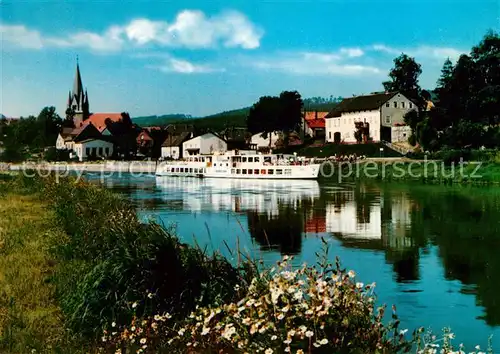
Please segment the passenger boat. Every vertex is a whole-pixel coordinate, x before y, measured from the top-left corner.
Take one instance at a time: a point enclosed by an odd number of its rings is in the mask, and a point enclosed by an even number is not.
[[[234,150],[223,154],[201,155],[188,156],[182,160],[175,161],[161,162],[156,169],[156,176],[183,176],[213,178],[258,179],[317,179],[319,175],[321,165],[313,162],[314,160],[290,154],[260,154],[255,151],[240,151]]]

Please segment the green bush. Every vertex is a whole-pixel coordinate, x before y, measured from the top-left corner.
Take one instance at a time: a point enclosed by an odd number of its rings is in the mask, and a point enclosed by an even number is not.
[[[68,150],[63,150],[57,149],[54,147],[50,147],[44,152],[43,156],[45,160],[50,162],[57,161],[69,161],[70,159],[70,151]]]

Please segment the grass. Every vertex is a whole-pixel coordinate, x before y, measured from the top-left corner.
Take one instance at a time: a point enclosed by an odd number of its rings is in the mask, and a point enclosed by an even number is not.
[[[54,296],[55,286],[50,282],[50,278],[54,271],[55,262],[50,255],[50,245],[64,238],[64,234],[58,228],[53,226],[53,215],[47,208],[46,204],[34,195],[7,191],[7,182],[1,182],[3,191],[0,195],[0,351],[20,353],[27,352],[32,349],[42,352],[64,346],[67,341],[67,336],[61,317],[61,313]]]
[[[370,143],[368,144],[326,144],[322,146],[318,146],[314,147],[310,146],[302,147],[304,146],[292,146],[287,149],[276,150],[276,152],[290,153],[297,152],[297,155],[309,157],[329,157],[335,155],[348,155],[355,154],[359,156],[364,155],[367,157],[381,157],[380,148],[384,149],[382,157],[401,157],[401,154],[380,143]]]

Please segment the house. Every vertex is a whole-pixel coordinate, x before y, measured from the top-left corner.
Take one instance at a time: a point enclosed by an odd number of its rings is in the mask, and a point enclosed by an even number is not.
[[[180,159],[184,156],[183,153],[183,143],[193,138],[193,133],[189,132],[182,132],[176,135],[170,133],[163,143],[161,147],[161,157],[168,159]]]
[[[233,150],[237,149],[240,150],[255,150],[256,146],[251,143],[251,136],[246,128],[236,127],[230,127],[232,128],[227,128],[223,130],[219,136],[225,140],[227,144],[227,150]]]
[[[78,128],[72,128],[64,127],[58,136],[56,143],[56,149],[65,150],[74,150],[74,145],[79,142],[90,139],[99,139],[102,135],[98,130],[98,129],[94,127],[92,123],[88,122],[82,126]]]
[[[324,139],[325,135],[325,117],[330,112],[321,112],[316,111],[312,112],[304,112],[304,115],[302,119],[302,127],[304,134],[317,139]]]
[[[102,138],[94,138],[86,139],[81,141],[75,142],[72,150],[75,152],[80,162],[91,159],[97,159],[108,158],[112,156],[114,152],[114,144],[104,137]]]
[[[186,141],[182,145],[182,156],[185,157],[191,155],[209,154],[218,153],[223,153],[227,151],[227,142],[223,139],[217,135],[213,133],[205,133],[205,134],[195,137]]]
[[[363,122],[368,124],[370,137],[374,141],[386,141],[390,142],[405,141],[409,138],[411,131],[409,127],[405,126],[404,117],[406,113],[412,110],[418,110],[416,104],[399,92],[386,93],[388,92],[361,96],[357,96],[345,99],[332,111],[325,116],[325,120],[326,142],[345,143],[355,143],[356,141],[354,134],[355,130],[355,122]]]
[[[281,138],[281,134],[276,132],[268,133],[267,138],[262,137],[263,132],[262,132],[252,135],[252,136],[250,140],[251,144],[255,147],[256,150],[261,150],[266,149],[270,147],[272,149],[276,148],[278,143]]]

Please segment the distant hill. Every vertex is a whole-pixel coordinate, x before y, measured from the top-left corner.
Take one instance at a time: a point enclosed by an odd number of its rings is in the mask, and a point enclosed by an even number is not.
[[[0,119],[5,119],[8,118],[4,115],[0,113]]]
[[[135,117],[131,120],[136,124],[142,127],[151,126],[165,126],[169,124],[176,123],[187,120],[193,118],[189,115],[181,114],[168,114],[159,116],[156,115]]]
[[[180,123],[187,123],[192,124],[201,131],[211,130],[218,131],[231,127],[246,127],[246,119],[249,113],[251,106],[237,109],[230,110],[207,116],[201,117],[193,117],[189,115],[181,114],[169,114],[158,116],[145,116],[132,118],[133,122],[141,126],[165,126],[169,124]],[[316,97],[304,99],[304,109],[308,111],[331,111],[343,98],[333,96],[329,98]]]

